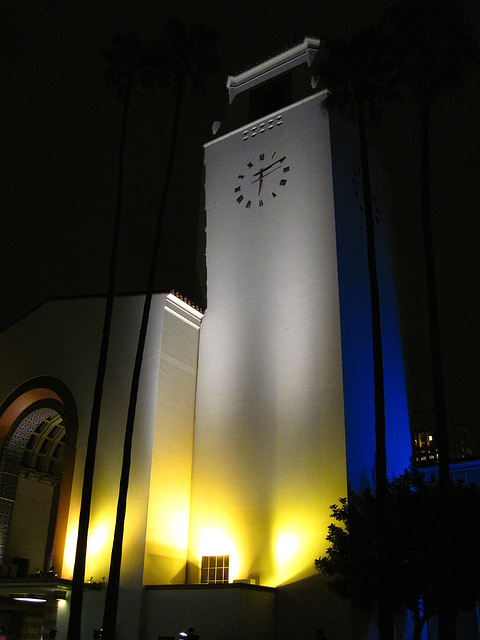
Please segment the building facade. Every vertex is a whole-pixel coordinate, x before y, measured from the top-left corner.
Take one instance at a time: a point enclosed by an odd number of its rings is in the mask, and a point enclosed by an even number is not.
[[[374,423],[369,292],[363,217],[354,186],[357,147],[353,130],[322,115],[321,104],[325,94],[310,87],[309,69],[320,43],[308,37],[303,43],[228,81],[230,109],[215,138],[205,146],[206,259],[208,307],[203,314],[172,294],[156,296],[148,334],[137,413],[123,555],[118,638],[173,638],[190,626],[204,638],[310,638],[321,625],[330,639],[354,637],[348,608],[330,594],[314,569],[314,559],[325,552],[331,505],[347,494],[348,484],[358,489],[374,478]],[[47,602],[38,605],[35,625],[56,624],[60,638],[66,637],[69,586],[72,573],[86,445],[105,301],[93,299],[51,301],[3,333],[0,422],[2,442],[0,497],[2,580],[2,614],[13,625],[25,625],[31,608],[11,599],[13,583],[20,594],[42,594]],[[129,388],[143,296],[117,298],[97,452],[86,575],[83,638],[90,638],[101,623],[115,513]],[[402,472],[411,457],[402,356],[385,232],[380,223],[378,231],[384,337],[388,473]],[[39,534],[33,544],[28,524],[34,521]],[[43,509],[31,509],[33,495]]]

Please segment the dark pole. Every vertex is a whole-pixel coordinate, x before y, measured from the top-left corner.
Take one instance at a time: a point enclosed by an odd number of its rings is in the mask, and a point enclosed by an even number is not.
[[[121,563],[125,520],[135,416],[139,385],[144,350],[155,281],[156,269],[159,257],[162,231],[167,199],[173,174],[173,167],[179,127],[184,85],[184,75],[179,78],[175,99],[175,107],[167,168],[159,207],[146,292],[132,380],[125,435],[123,457],[118,500],[116,522],[111,557],[111,562],[105,603],[102,640],[115,640],[119,593]]]
[[[115,221],[110,261],[107,297],[101,344],[87,446],[79,520],[75,561],[72,584],[72,591],[69,623],[67,635],[68,640],[81,640],[81,621],[83,605],[83,595],[89,523],[99,424],[107,360],[115,291],[116,270],[123,197],[124,173],[124,155],[131,91],[132,77],[127,85],[124,101],[120,140],[118,165],[119,169]]]
[[[439,640],[454,640],[456,636],[455,614],[451,607],[449,566],[451,551],[448,525],[450,510],[450,479],[449,446],[441,349],[440,326],[438,314],[438,301],[432,231],[431,220],[429,123],[430,105],[428,96],[423,96],[421,103],[421,160],[421,206],[427,289],[427,304],[430,339],[430,350],[432,373],[432,380],[435,414],[435,426],[436,444],[438,448],[439,490],[441,505],[442,549],[441,554],[439,604]]]
[[[379,584],[378,619],[379,640],[393,640],[393,619],[388,591],[387,560],[388,556],[386,546],[387,535],[386,526],[386,515],[388,492],[386,442],[385,403],[383,353],[381,325],[381,312],[378,281],[375,239],[375,228],[372,203],[370,171],[369,170],[368,144],[362,100],[357,99],[357,121],[360,139],[360,145],[362,180],[365,215],[371,310],[373,360],[375,425],[375,461],[377,512],[378,570]]]

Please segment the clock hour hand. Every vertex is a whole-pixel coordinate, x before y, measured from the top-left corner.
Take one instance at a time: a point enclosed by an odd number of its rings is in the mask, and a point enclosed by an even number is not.
[[[263,170],[262,170],[258,173],[260,173],[260,177],[258,178],[259,184],[258,192],[258,196],[260,196],[261,191],[263,182]]]
[[[259,177],[254,180],[253,180],[251,184],[253,184],[257,182],[262,181],[265,176],[269,175],[280,168],[280,165],[274,168],[270,168],[274,165],[269,166],[271,167],[267,167],[267,169],[272,169],[266,173],[265,174],[265,169],[261,172],[257,172],[257,173],[252,175],[256,175],[260,174]]]

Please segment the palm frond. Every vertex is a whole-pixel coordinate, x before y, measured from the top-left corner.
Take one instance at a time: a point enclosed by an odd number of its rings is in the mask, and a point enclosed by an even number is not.
[[[217,69],[219,65],[216,50],[218,39],[216,32],[208,28],[202,23],[195,24],[187,31],[180,20],[170,20],[165,24],[163,36],[158,40],[149,44],[149,50],[150,60],[160,86],[175,89],[181,78],[186,80],[193,89],[199,92],[204,92],[204,74]]]
[[[385,13],[384,27],[389,35],[393,54],[397,61],[399,71],[398,80],[409,87],[414,97],[431,101],[447,89],[455,88],[461,84],[467,70],[479,65],[480,52],[471,17],[476,10],[474,4],[468,0],[399,0],[390,6]]]
[[[134,33],[121,34],[117,33],[112,38],[112,45],[103,52],[102,56],[107,64],[102,77],[104,83],[117,89],[117,99],[124,100],[128,92],[142,93],[146,91],[155,91],[156,84],[154,70],[151,64],[148,52],[142,45],[139,36]]]
[[[322,107],[325,112],[337,112],[350,121],[355,121],[358,103],[361,103],[367,120],[375,120],[379,118],[382,105],[401,98],[394,87],[396,69],[383,31],[378,25],[356,32],[349,41],[337,38],[325,42],[323,50],[313,72],[317,81],[330,92],[323,102]]]

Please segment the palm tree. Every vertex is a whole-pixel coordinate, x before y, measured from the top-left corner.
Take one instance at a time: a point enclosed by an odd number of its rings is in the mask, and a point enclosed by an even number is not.
[[[430,114],[433,103],[447,90],[454,89],[460,85],[468,68],[478,59],[478,50],[468,14],[468,4],[462,0],[399,0],[386,11],[385,22],[399,70],[397,81],[415,101],[419,107],[420,159],[420,198],[426,277],[427,306],[430,340],[430,355],[435,416],[435,431],[438,450],[439,489],[447,518],[450,485],[449,442],[442,359],[437,288],[432,229],[430,186]],[[455,615],[450,611],[448,589],[448,569],[445,568],[443,595],[445,599],[441,608],[439,622],[439,640],[455,638]],[[445,538],[445,559],[449,559],[448,542]]]
[[[330,92],[323,102],[323,108],[328,113],[337,113],[355,124],[359,135],[360,161],[363,192],[363,207],[365,216],[371,313],[374,387],[375,429],[375,465],[378,512],[378,568],[381,584],[388,584],[387,580],[381,580],[385,570],[386,548],[382,541],[386,539],[384,515],[388,491],[386,445],[384,378],[380,304],[375,243],[375,224],[372,199],[367,131],[367,122],[378,116],[378,106],[384,101],[393,97],[393,92],[387,81],[389,68],[386,56],[382,32],[377,26],[353,34],[349,42],[342,39],[334,39],[325,43],[325,54],[316,65],[315,72],[319,80]],[[379,609],[379,640],[390,640],[393,636],[393,625],[387,590],[380,588]]]
[[[467,3],[462,0],[399,0],[386,11],[386,25],[399,70],[396,81],[419,104],[420,166],[421,188],[421,209],[427,285],[427,301],[431,346],[431,356],[437,437],[439,454],[439,482],[444,485],[449,483],[449,452],[439,327],[436,278],[431,223],[430,175],[430,115],[432,104],[444,93],[459,86],[467,70],[477,58],[478,52],[466,12]]]
[[[81,623],[88,531],[99,422],[107,360],[114,299],[118,248],[123,199],[125,145],[131,96],[133,92],[151,85],[151,75],[143,57],[139,38],[134,34],[113,36],[112,47],[104,52],[104,57],[108,62],[109,66],[105,73],[106,84],[117,87],[117,96],[122,104],[122,115],[118,159],[118,178],[115,217],[110,259],[107,295],[100,351],[96,379],[85,463],[75,562],[73,575],[71,603],[68,632],[68,640],[79,640],[81,636]]]
[[[187,34],[181,21],[174,20],[167,22],[165,38],[156,43],[152,43],[149,52],[151,64],[162,84],[171,88],[174,93],[174,110],[167,166],[159,206],[143,310],[132,379],[124,443],[124,448],[117,507],[117,511],[103,621],[103,640],[115,640],[124,528],[130,469],[135,416],[140,377],[154,287],[164,220],[168,196],[173,175],[175,155],[185,88],[187,83],[199,91],[203,88],[202,73],[217,64],[214,49],[216,38],[215,33],[201,24],[194,25]]]

